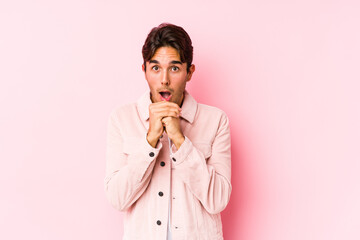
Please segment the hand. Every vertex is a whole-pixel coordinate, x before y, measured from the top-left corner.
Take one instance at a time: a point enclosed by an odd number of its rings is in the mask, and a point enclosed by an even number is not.
[[[175,145],[178,150],[183,142],[184,142],[185,138],[181,130],[180,123],[180,119],[178,116],[177,118],[173,117],[165,117],[163,118],[162,119],[162,123],[164,124],[165,130],[168,136],[172,141]]]
[[[158,102],[150,104],[149,109],[149,129],[147,135],[147,140],[152,147],[155,147],[158,141],[158,140],[163,133],[165,127],[163,122],[162,121],[163,118],[167,117],[171,117],[179,119],[181,108],[176,104],[171,102],[161,101],[163,102]],[[171,127],[174,124],[170,123]],[[172,134],[175,130],[172,129]]]

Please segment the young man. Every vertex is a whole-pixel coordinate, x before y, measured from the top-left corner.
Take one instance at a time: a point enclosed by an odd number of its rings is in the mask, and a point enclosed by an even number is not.
[[[124,223],[124,240],[162,240],[171,239],[218,240],[223,239],[222,226],[220,213],[228,203],[231,191],[231,155],[229,121],[224,112],[217,108],[197,103],[193,97],[185,90],[186,84],[191,78],[196,68],[192,63],[193,49],[190,37],[181,27],[170,24],[161,24],[149,33],[142,50],[144,61],[142,68],[150,90],[141,96],[139,100],[135,103],[115,108],[110,115],[108,125],[107,140],[105,190],[109,202],[117,209],[125,212]]]

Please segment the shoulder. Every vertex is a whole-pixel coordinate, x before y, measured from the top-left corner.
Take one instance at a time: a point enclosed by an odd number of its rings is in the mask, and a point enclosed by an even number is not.
[[[109,118],[113,119],[114,120],[120,120],[120,119],[130,115],[135,114],[137,113],[136,108],[137,108],[136,103],[127,103],[129,104],[119,105],[113,107],[109,114]]]
[[[202,114],[205,117],[212,117],[220,119],[228,119],[228,118],[225,112],[221,109],[214,106],[206,105],[207,104],[198,103],[198,113],[200,118]]]
[[[222,133],[227,134],[230,132],[229,121],[226,113],[221,109],[217,107],[204,104],[198,103],[197,107],[197,111],[194,123],[192,125],[193,128],[196,129],[191,136],[191,140],[195,142],[202,142],[213,143],[217,136]]]
[[[221,109],[214,106],[206,105],[207,104],[198,103],[197,113],[196,114],[196,118],[197,126],[202,125],[206,126],[206,129],[214,128],[215,129],[223,128],[228,128],[230,123],[229,124],[229,119],[226,113]]]

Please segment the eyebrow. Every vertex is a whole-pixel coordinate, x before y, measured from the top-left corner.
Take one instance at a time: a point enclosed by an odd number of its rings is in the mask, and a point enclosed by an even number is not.
[[[180,61],[174,60],[169,63],[171,64],[178,64],[182,65],[182,62]],[[150,60],[149,63],[159,64],[159,61],[155,60]]]
[[[156,60],[150,60],[149,63],[153,63],[158,64],[160,63]]]
[[[181,61],[177,61],[173,60],[175,61],[171,61],[171,64],[178,64],[182,65],[182,62]]]

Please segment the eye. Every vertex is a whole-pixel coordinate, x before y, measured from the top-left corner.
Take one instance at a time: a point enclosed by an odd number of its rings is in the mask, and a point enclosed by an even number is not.
[[[180,68],[176,66],[172,66],[171,69],[173,71],[178,71],[179,69]]]
[[[151,68],[155,71],[158,71],[159,69],[160,68],[156,65]]]

